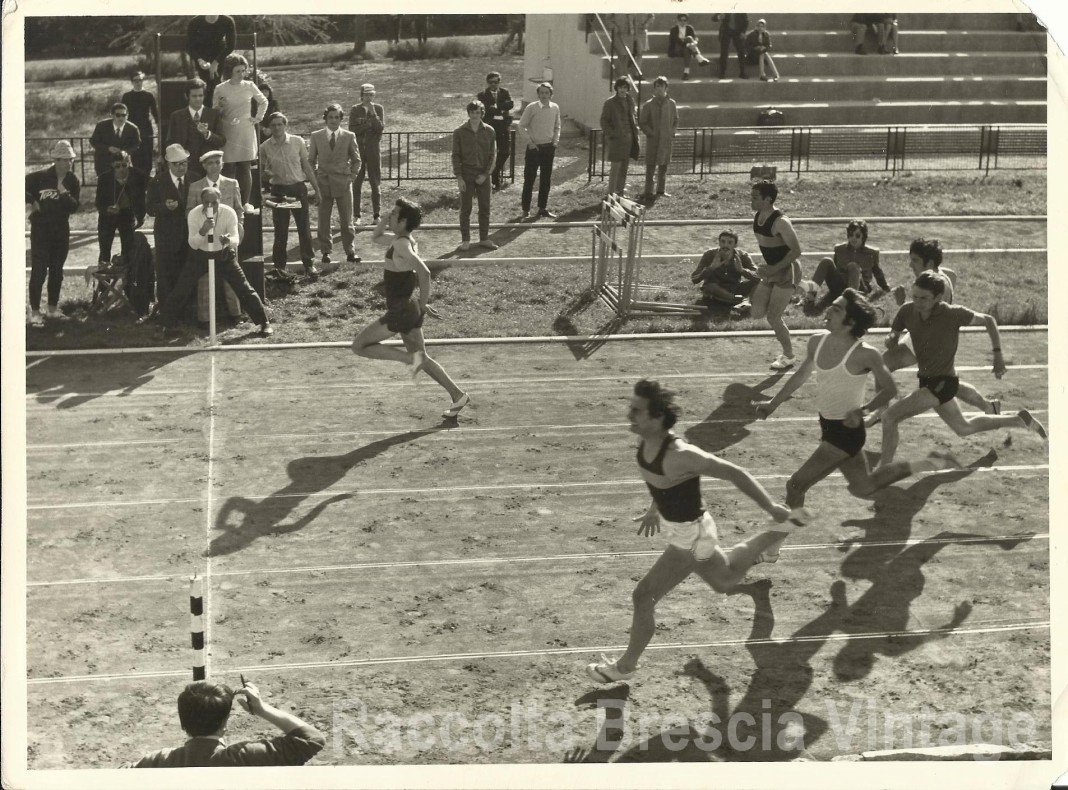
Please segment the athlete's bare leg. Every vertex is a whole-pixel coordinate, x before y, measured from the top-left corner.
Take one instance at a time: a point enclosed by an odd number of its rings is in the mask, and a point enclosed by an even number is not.
[[[464,395],[464,391],[459,388],[440,364],[426,354],[424,338],[421,329],[416,329],[401,334],[401,338],[409,354],[423,353],[423,362],[421,368],[431,378],[446,390],[454,402]]]
[[[939,405],[937,397],[926,388],[922,388],[913,391],[906,396],[894,402],[882,415],[882,440],[881,457],[876,472],[890,464],[894,457],[899,441],[898,423],[935,408]]]
[[[1016,414],[1002,415],[989,415],[966,417],[962,414],[959,404],[954,399],[936,407],[936,411],[945,423],[959,436],[965,436],[1006,427],[1027,427],[1026,423]]]
[[[379,321],[375,321],[359,332],[353,341],[352,349],[355,354],[367,358],[411,364],[412,354],[405,350],[392,346],[385,346],[380,343],[396,334]]]
[[[636,669],[638,660],[655,633],[655,604],[685,579],[698,564],[690,552],[670,545],[634,589],[632,597],[634,607],[628,645],[624,654],[616,661],[615,666],[618,671],[628,674]]]

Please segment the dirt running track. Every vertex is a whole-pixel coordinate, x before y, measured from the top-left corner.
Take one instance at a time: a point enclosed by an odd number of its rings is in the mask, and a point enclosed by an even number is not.
[[[632,383],[642,376],[670,379],[685,410],[679,430],[696,443],[752,470],[775,496],[818,438],[809,385],[765,422],[755,422],[749,402],[779,385],[766,369],[774,341],[760,339],[609,342],[597,348],[551,344],[434,347],[433,353],[475,398],[458,422],[440,421],[447,398],[428,378],[412,387],[400,366],[357,359],[343,349],[48,359],[27,369],[29,766],[34,769],[109,767],[177,740],[173,698],[189,676],[188,577],[194,568],[208,579],[209,675],[236,684],[238,671],[326,731],[329,745],[314,762],[325,765],[643,760],[822,760],[867,749],[902,747],[903,732],[884,727],[886,713],[912,723],[928,716],[933,744],[955,742],[954,716],[968,721],[964,742],[1006,740],[1005,722],[1021,714],[1019,740],[1050,748],[1048,455],[1045,443],[1019,428],[959,439],[930,415],[903,426],[900,458],[951,448],[976,469],[909,480],[866,502],[850,498],[839,476],[823,482],[808,497],[819,521],[791,538],[779,564],[756,566],[736,595],[721,597],[692,577],[659,605],[657,636],[633,682],[598,690],[581,669],[600,650],[619,651],[629,627],[631,590],[663,545],[637,536],[631,519],[648,505],[624,417]],[[1047,407],[1047,335],[1030,331],[1004,335],[1011,370],[1000,383],[991,376],[986,335],[965,335],[958,359],[964,377],[1014,409],[1027,405],[1044,419]],[[762,530],[767,520],[749,500],[724,483],[706,479],[704,492],[726,546]],[[711,717],[736,722],[739,745],[709,738]],[[244,716],[234,715],[231,738],[263,733]],[[898,384],[911,389],[915,373],[901,371]]]

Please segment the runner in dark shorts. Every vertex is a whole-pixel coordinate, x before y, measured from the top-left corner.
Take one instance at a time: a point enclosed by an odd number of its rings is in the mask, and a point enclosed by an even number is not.
[[[944,404],[956,397],[958,393],[959,385],[959,378],[955,376],[935,376],[925,377],[921,376],[919,379],[919,388],[929,390],[938,400],[939,404]]]
[[[368,358],[400,362],[408,365],[413,381],[422,370],[446,390],[453,402],[443,413],[443,417],[454,418],[470,403],[470,396],[458,387],[441,366],[427,354],[421,328],[425,315],[441,318],[429,302],[431,280],[429,269],[419,255],[417,243],[411,235],[421,224],[421,209],[418,204],[402,198],[397,200],[392,212],[381,219],[373,232],[373,241],[388,246],[384,258],[384,279],[387,310],[385,315],[359,332],[353,342],[353,353]],[[399,333],[405,349],[383,345],[383,341]]]
[[[863,424],[856,426],[847,426],[844,420],[831,420],[820,415],[819,420],[821,428],[821,440],[842,451],[851,457],[856,456],[864,447],[866,440],[866,431]]]

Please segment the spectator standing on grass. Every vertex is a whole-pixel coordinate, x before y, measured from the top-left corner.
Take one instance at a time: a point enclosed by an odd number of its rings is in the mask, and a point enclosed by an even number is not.
[[[460,214],[461,250],[467,250],[471,248],[470,221],[474,198],[478,200],[478,217],[479,245],[488,249],[496,249],[498,245],[489,238],[489,228],[492,172],[496,159],[496,136],[493,128],[483,122],[484,106],[481,101],[475,100],[466,105],[468,120],[453,132],[452,145],[452,165],[461,199]]]
[[[688,14],[678,14],[676,25],[669,30],[668,56],[682,59],[684,64],[682,79],[688,81],[690,74],[690,64],[693,60],[699,65],[707,65],[710,61],[702,55],[699,48],[699,40],[693,27],[688,24]]]
[[[522,210],[525,217],[532,218],[531,208],[534,180],[539,179],[537,217],[556,218],[556,214],[547,209],[556,149],[559,143],[562,129],[562,121],[560,107],[552,100],[553,86],[547,82],[541,82],[537,88],[538,101],[528,104],[524,109],[519,122],[519,134],[526,139],[525,151],[524,180],[522,191]]]
[[[422,327],[426,315],[437,318],[441,317],[428,302],[431,294],[430,270],[420,256],[413,233],[420,226],[422,217],[421,207],[416,203],[402,198],[397,200],[392,212],[375,226],[372,238],[378,244],[387,247],[384,257],[384,278],[386,305],[386,314],[360,331],[353,341],[352,349],[355,354],[365,358],[399,362],[407,365],[413,382],[422,370],[447,391],[453,402],[443,413],[444,418],[456,418],[470,402],[470,396],[458,387],[441,365],[426,353]],[[383,341],[399,333],[404,349],[383,345]]]
[[[193,60],[197,76],[206,83],[205,102],[208,107],[214,106],[213,99],[215,88],[223,80],[222,65],[227,56],[231,54],[236,47],[236,26],[232,17],[223,15],[203,15],[193,17],[187,28],[187,52]]]
[[[513,40],[517,40],[516,50],[521,56],[524,52],[524,39],[526,14],[510,14],[508,17],[508,34],[500,50],[501,54],[505,52],[511,44]]]
[[[676,104],[668,95],[668,80],[661,75],[653,81],[653,97],[642,106],[637,124],[646,137],[645,155],[646,159],[645,185],[642,199],[653,200],[657,197],[671,197],[666,191],[666,172],[672,156],[673,141],[678,129],[678,112]],[[654,193],[654,174],[656,180]]]
[[[736,53],[739,66],[739,78],[747,79],[746,68],[745,37],[748,26],[748,15],[744,13],[737,14],[730,13],[721,15],[719,30],[720,53],[719,60],[719,79],[726,79],[729,51],[732,44]]]
[[[355,253],[355,234],[352,215],[353,190],[352,185],[362,165],[354,134],[340,128],[345,113],[340,104],[330,103],[324,111],[325,128],[313,133],[310,138],[309,162],[316,173],[321,190],[318,217],[318,233],[324,273],[331,264],[330,253],[332,249],[331,218],[333,203],[337,202],[341,231],[341,239],[348,263],[358,263],[362,259]]]
[[[770,51],[772,47],[771,37],[766,28],[766,23],[765,19],[759,19],[755,28],[746,35],[746,50],[750,65],[758,65],[760,79],[764,81],[778,81],[779,74]],[[769,71],[771,76],[767,76]]]
[[[413,25],[417,43],[424,44],[428,41],[429,15],[415,15],[413,18]]]
[[[134,124],[128,122],[128,107],[119,101],[111,106],[111,118],[97,123],[90,138],[90,144],[94,150],[94,173],[99,177],[110,171],[114,155],[123,151],[132,158],[140,148],[141,142],[140,132]]]
[[[361,165],[353,186],[353,198],[354,220],[357,225],[361,223],[362,186],[365,178],[369,182],[373,219],[377,225],[380,215],[381,152],[380,147],[384,126],[384,110],[382,105],[374,102],[376,95],[375,85],[366,83],[361,86],[360,103],[350,109],[349,130],[355,134]]]
[[[636,119],[636,102],[631,94],[632,84],[629,77],[625,76],[616,79],[614,83],[614,95],[605,101],[602,110],[600,122],[604,134],[606,156],[610,163],[608,193],[624,197],[626,190],[626,185],[630,159],[636,159],[640,152],[639,134]]]
[[[916,279],[911,290],[912,300],[901,307],[893,320],[886,344],[888,352],[895,351],[903,331],[909,331],[917,361],[919,388],[891,405],[882,415],[882,453],[877,471],[892,462],[899,442],[898,424],[932,409],[959,437],[1006,427],[1023,427],[1045,439],[1047,435],[1045,428],[1025,408],[1012,415],[998,414],[964,417],[956,398],[959,388],[955,365],[961,326],[985,326],[992,344],[994,376],[1001,378],[1006,370],[997,322],[992,316],[975,312],[964,306],[946,304],[943,300],[946,278],[934,272],[924,271]]]
[[[157,309],[165,301],[176,282],[184,262],[190,253],[187,236],[186,210],[190,189],[188,167],[190,154],[179,145],[173,144],[167,147],[164,158],[164,165],[148,183],[146,202],[147,213],[154,218],[154,237],[156,296]]]
[[[261,178],[268,184],[271,195],[274,236],[273,250],[274,276],[285,281],[293,278],[286,270],[288,237],[291,212],[295,219],[301,259],[307,276],[313,278],[321,273],[314,263],[310,230],[309,203],[317,200],[320,189],[316,175],[310,163],[306,146],[302,138],[287,132],[288,118],[279,112],[270,117],[271,137],[260,146],[260,164]],[[307,181],[312,185],[313,191],[309,193]]]
[[[106,267],[110,264],[113,242],[116,230],[120,238],[120,253],[127,261],[132,248],[134,231],[142,225],[146,211],[146,182],[142,173],[132,166],[129,155],[124,150],[112,154],[111,168],[99,177],[95,200],[98,216],[99,263]]]
[[[754,211],[753,232],[765,263],[756,270],[761,281],[754,289],[751,300],[753,318],[766,318],[782,348],[782,353],[770,364],[773,370],[787,370],[795,364],[790,333],[782,317],[801,280],[800,243],[790,221],[783,212],[774,206],[778,191],[774,182],[765,180],[754,184],[751,190],[751,206]]]
[[[699,286],[705,296],[719,302],[733,306],[738,304],[750,295],[759,280],[756,271],[756,267],[748,253],[738,249],[738,234],[727,228],[718,235],[718,247],[705,252],[691,276],[691,281]]]
[[[291,713],[279,709],[262,700],[258,688],[250,683],[235,692],[225,685],[204,680],[188,684],[178,698],[179,722],[190,739],[180,747],[159,750],[130,763],[124,764],[122,768],[165,768],[255,766],[295,766],[305,764],[325,746],[325,738],[319,730]],[[277,727],[283,734],[273,738],[239,742],[228,746],[223,740],[235,698],[245,711]]]
[[[208,272],[210,259],[215,261],[216,275],[221,278],[232,288],[244,310],[259,327],[261,336],[271,335],[273,331],[262,301],[250,284],[238,263],[236,252],[242,237],[242,229],[232,208],[221,203],[219,190],[206,186],[199,192],[200,204],[189,213],[187,219],[188,244],[193,250],[159,313],[163,326],[169,329],[176,323],[180,312],[197,289],[198,280]]]
[[[189,152],[189,177],[195,179],[204,176],[204,171],[200,163],[202,157],[207,151],[222,150],[225,143],[225,132],[222,128],[222,120],[217,110],[204,106],[206,85],[200,78],[194,78],[187,83],[185,93],[188,107],[177,110],[170,115],[168,124],[167,139],[168,146],[175,144],[179,145]]]
[[[44,320],[40,310],[41,293],[47,279],[47,317],[52,318],[62,317],[58,304],[63,277],[63,267],[68,254],[70,233],[69,218],[79,207],[80,183],[72,169],[75,156],[73,148],[67,140],[59,140],[50,151],[54,163],[45,170],[31,172],[25,176],[25,200],[29,208],[31,273],[29,284],[30,324],[42,325]]]
[[[825,257],[818,263],[812,278],[817,287],[826,283],[828,292],[822,301],[817,303],[817,291],[811,291],[806,297],[806,301],[810,306],[822,309],[838,298],[846,288],[853,288],[866,295],[872,294],[874,290],[873,282],[884,292],[889,292],[890,288],[879,262],[880,249],[868,245],[868,228],[865,220],[855,219],[847,224],[847,241],[835,246],[832,257]]]
[[[127,106],[129,115],[128,120],[138,128],[142,142],[133,158],[134,165],[147,177],[151,174],[156,154],[154,143],[153,121],[158,129],[160,122],[159,113],[155,96],[143,87],[145,76],[140,69],[131,75],[132,89],[122,95],[121,102]]]
[[[501,74],[495,71],[486,75],[486,88],[475,97],[486,107],[485,121],[495,130],[497,148],[496,161],[492,176],[492,185],[495,190],[503,187],[502,175],[511,151],[510,136],[513,120],[511,113],[514,103],[508,90],[500,86]]]
[[[241,199],[245,213],[255,213],[256,209],[250,204],[252,188],[251,163],[257,158],[258,126],[265,116],[267,108],[267,99],[253,81],[244,78],[248,68],[248,61],[240,54],[229,54],[223,62],[223,76],[228,80],[216,87],[214,106],[220,113],[226,137],[224,152],[224,172],[228,177],[236,178],[241,188]],[[253,116],[253,104],[256,108]]]

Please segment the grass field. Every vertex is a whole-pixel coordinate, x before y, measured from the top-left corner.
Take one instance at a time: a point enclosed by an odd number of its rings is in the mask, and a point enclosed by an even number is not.
[[[173,698],[189,674],[187,579],[194,568],[206,579],[211,676],[234,684],[240,671],[327,733],[328,747],[314,762],[324,765],[666,760],[824,760],[870,748],[869,717],[934,715],[936,744],[955,716],[1027,719],[1023,742],[1050,748],[1047,449],[1035,436],[1017,429],[957,439],[935,418],[920,417],[903,427],[902,458],[950,447],[975,468],[905,481],[868,503],[850,498],[838,476],[821,483],[808,499],[819,520],[792,538],[777,566],[758,566],[737,594],[723,598],[692,578],[661,603],[653,645],[633,682],[598,690],[582,674],[583,663],[626,642],[631,589],[663,544],[636,537],[631,519],[649,499],[637,475],[624,414],[633,381],[644,375],[670,380],[686,411],[677,430],[698,445],[750,468],[775,496],[817,439],[809,387],[766,422],[755,422],[750,403],[778,388],[764,368],[773,340],[755,339],[443,346],[433,352],[475,398],[457,424],[438,420],[446,397],[427,379],[412,387],[399,366],[356,359],[344,349],[73,358],[31,360],[27,369],[29,767],[106,767],[175,741]],[[1007,332],[1004,343],[1014,366],[1000,383],[989,374],[986,336],[968,333],[961,343],[962,375],[1013,409],[1026,405],[1046,417],[1046,332]],[[763,514],[731,487],[706,479],[704,490],[724,544],[731,545],[763,528]],[[709,715],[770,714],[774,737],[744,749],[701,747]],[[412,741],[411,722],[440,722],[447,712],[479,727],[457,730],[455,748]],[[877,748],[900,746],[901,733],[879,731]],[[232,739],[259,733],[235,714]],[[861,728],[842,731],[851,710],[860,710]],[[373,726],[388,713],[400,718],[396,726]]]

